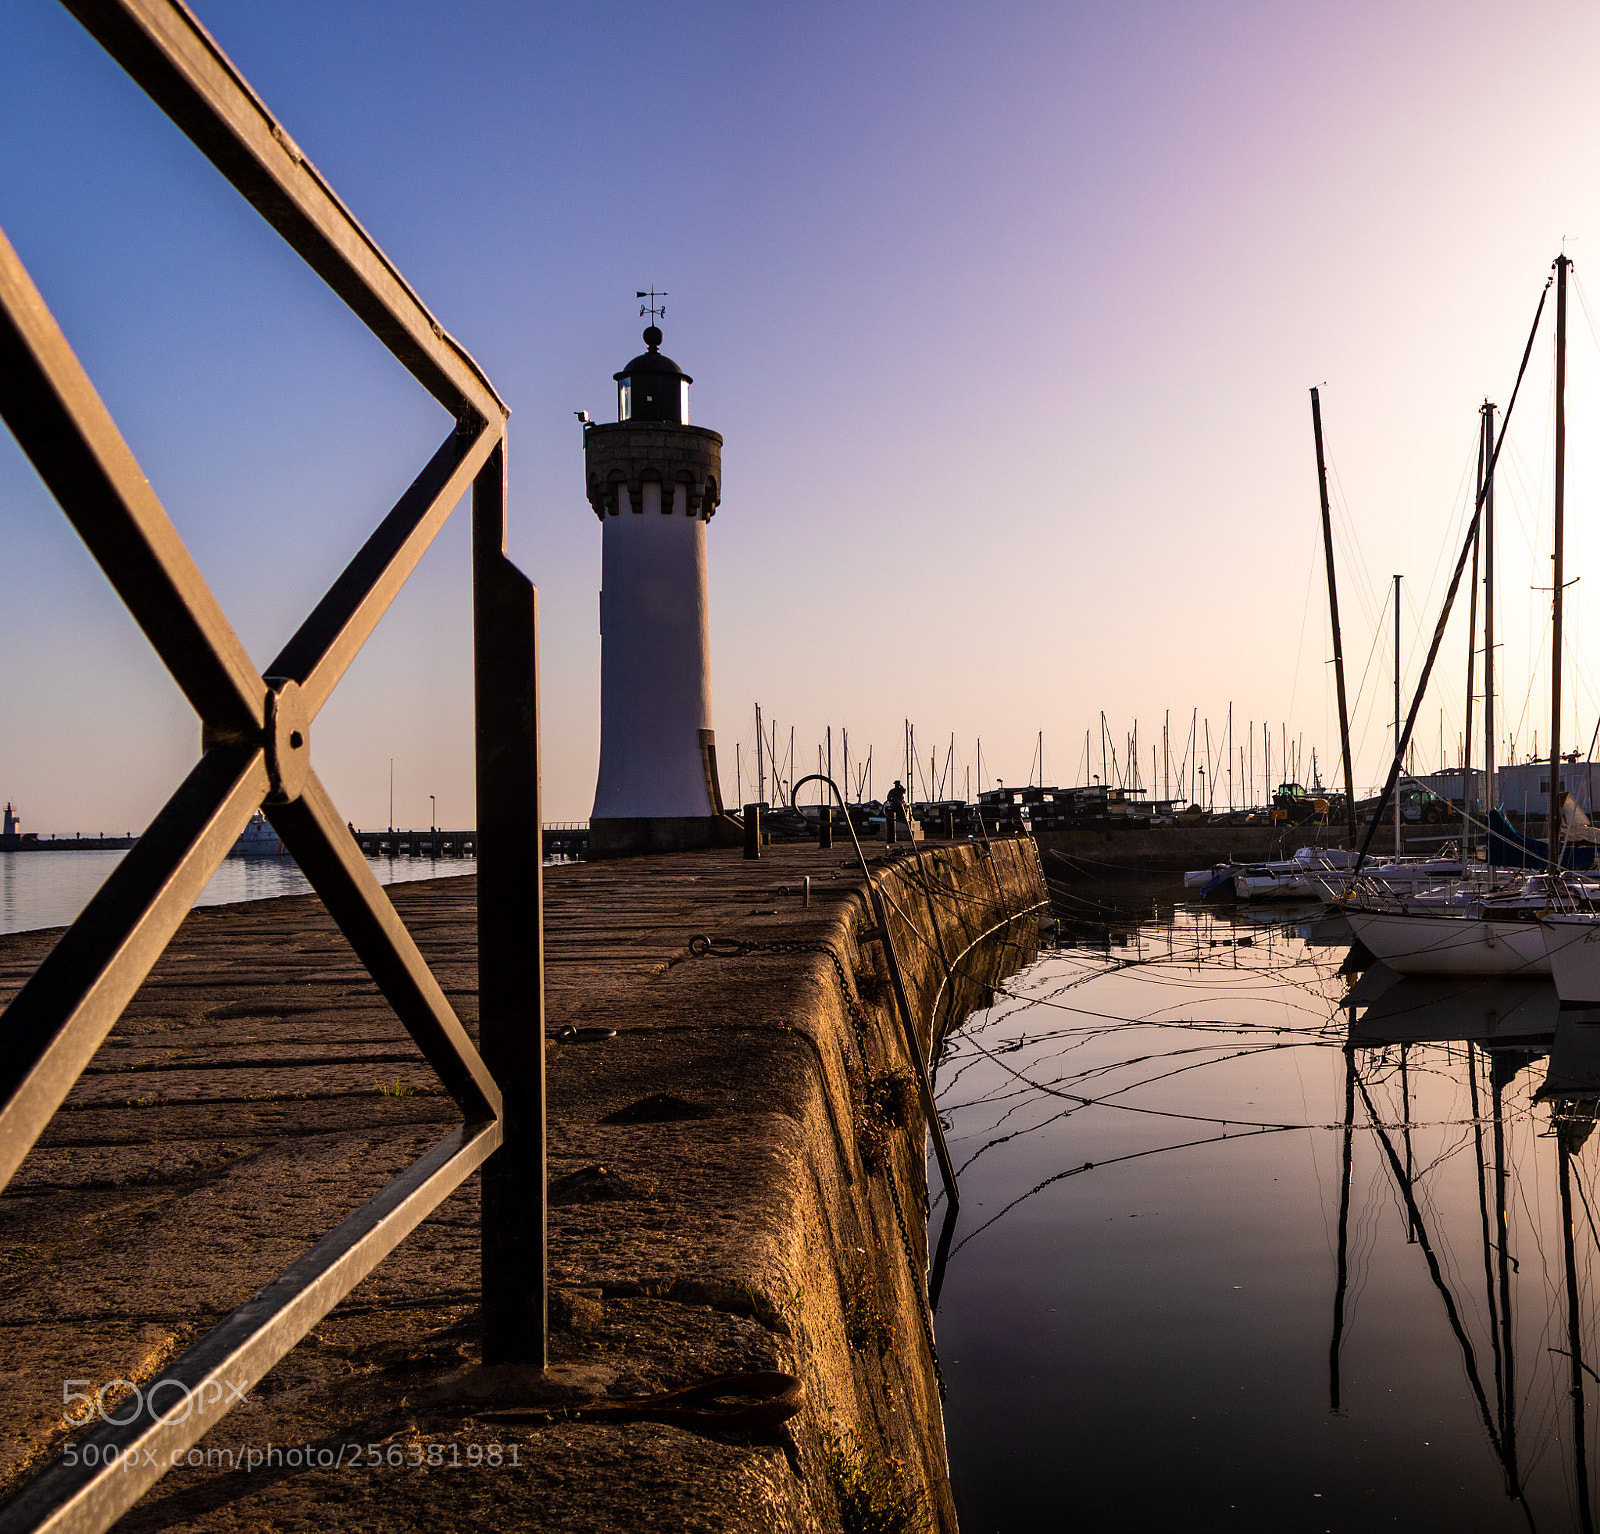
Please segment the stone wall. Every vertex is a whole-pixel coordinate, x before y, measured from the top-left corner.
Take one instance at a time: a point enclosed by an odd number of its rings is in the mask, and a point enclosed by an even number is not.
[[[840,983],[826,958],[800,966],[794,979],[773,986],[793,997],[794,1023],[816,1041],[818,1074],[805,1114],[805,1155],[792,1163],[792,1208],[776,1287],[797,1296],[796,1357],[811,1405],[795,1438],[804,1475],[795,1487],[822,1528],[834,1527],[833,1494],[825,1468],[828,1433],[855,1431],[868,1454],[901,1461],[936,1530],[957,1527],[945,1456],[940,1384],[925,1299],[927,1178],[933,1159],[924,1160],[925,1124],[915,1100],[877,1170],[861,1148],[862,1077],[907,1066],[881,941],[862,937],[870,923],[864,899],[841,909],[826,940],[845,957],[865,1012],[866,1069]],[[1037,951],[1039,907],[1048,900],[1036,851],[1026,838],[952,844],[884,854],[875,863],[923,1049],[986,999],[987,986],[1024,965]],[[882,1357],[861,1342],[860,1298],[868,1288],[895,1338],[892,1352]]]
[[[1173,826],[1138,829],[1043,831],[1036,837],[1040,853],[1052,879],[1136,877],[1152,873],[1178,873],[1226,861],[1268,861],[1290,857],[1297,848],[1308,845],[1345,846],[1348,828],[1319,826],[1222,825],[1193,827]]]

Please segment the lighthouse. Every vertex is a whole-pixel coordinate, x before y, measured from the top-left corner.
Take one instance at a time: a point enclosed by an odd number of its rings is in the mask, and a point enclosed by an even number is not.
[[[664,335],[653,323],[642,333],[647,349],[616,374],[617,421],[584,426],[587,498],[602,527],[600,762],[588,844],[591,856],[614,856],[730,845],[743,838],[739,826],[723,814],[712,725],[706,531],[720,501],[722,437],[687,421],[690,377],[659,349]]]

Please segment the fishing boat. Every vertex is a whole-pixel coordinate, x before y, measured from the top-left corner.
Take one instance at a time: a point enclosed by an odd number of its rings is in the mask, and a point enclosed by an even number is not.
[[[262,812],[258,810],[230,850],[229,856],[286,856],[286,848],[275,830]]]

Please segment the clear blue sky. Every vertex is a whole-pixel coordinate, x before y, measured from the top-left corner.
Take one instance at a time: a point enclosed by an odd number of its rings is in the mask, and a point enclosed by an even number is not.
[[[1102,707],[1119,742],[1138,717],[1145,756],[1162,714],[1268,719],[1334,748],[1306,387],[1320,382],[1342,510],[1352,688],[1365,668],[1389,574],[1408,574],[1407,652],[1460,514],[1478,401],[1506,397],[1539,287],[1563,237],[1597,295],[1600,12],[1585,4],[846,6],[212,3],[197,11],[303,148],[512,404],[513,551],[542,591],[548,819],[587,815],[597,750],[599,528],[584,500],[577,408],[611,418],[611,374],[639,348],[635,287],[667,288],[666,349],[693,375],[692,418],[725,434],[725,501],[710,530],[715,714],[728,798],[755,700],[810,752],[829,722],[897,766],[903,717],[966,766],[981,735],[986,773],[1021,782],[1042,729],[1049,778],[1072,782]],[[441,439],[447,423],[432,403],[51,0],[2,0],[0,31],[0,217],[252,652],[263,663]],[[37,829],[134,829],[146,822],[196,752],[193,718],[8,437],[1,444],[0,789]],[[472,819],[465,517],[444,536],[318,723],[314,754],[341,807],[359,825],[385,822],[391,755],[400,822]],[[1548,739],[1537,695],[1547,528],[1551,365],[1541,341],[1504,497],[1505,729]],[[1574,302],[1570,574],[1593,562],[1600,340]],[[1357,719],[1360,777],[1379,774],[1389,685],[1381,635]],[[1599,706],[1580,582],[1569,731],[1587,743]],[[1463,640],[1453,639],[1445,696],[1423,709],[1422,757],[1433,765],[1442,705],[1453,757]]]

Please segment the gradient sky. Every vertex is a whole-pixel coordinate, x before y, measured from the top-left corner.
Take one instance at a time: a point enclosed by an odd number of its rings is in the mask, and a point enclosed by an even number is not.
[[[197,12],[294,137],[511,404],[512,552],[541,589],[547,820],[588,815],[598,743],[600,529],[585,501],[577,408],[613,418],[612,373],[639,349],[636,286],[668,289],[665,349],[695,377],[690,417],[725,434],[725,497],[710,532],[715,717],[727,799],[756,700],[807,755],[829,723],[896,770],[907,716],[925,755],[956,738],[958,765],[1023,782],[1041,729],[1050,781],[1081,781],[1085,735],[1104,708],[1117,743],[1140,720],[1143,762],[1169,708],[1176,752],[1192,718],[1286,721],[1332,777],[1337,753],[1307,389],[1320,384],[1336,497],[1358,780],[1381,775],[1389,700],[1386,582],[1404,572],[1407,674],[1414,676],[1466,511],[1479,402],[1507,400],[1537,296],[1563,240],[1578,265],[1570,335],[1568,565],[1573,591],[1566,737],[1586,749],[1600,705],[1592,602],[1600,489],[1600,9],[1582,4],[824,6],[201,2]],[[274,651],[445,434],[441,412],[66,14],[48,0],[0,1],[0,217],[258,664]],[[1,438],[0,789],[34,830],[128,830],[148,822],[198,748],[193,717],[9,437]],[[390,756],[399,824],[472,821],[467,528],[455,519],[317,723],[313,754],[341,809],[360,826],[387,823]],[[1548,319],[1514,421],[1501,478],[1502,734],[1548,744],[1546,624],[1553,384]],[[1419,727],[1419,764],[1456,754],[1466,640],[1458,622]]]

